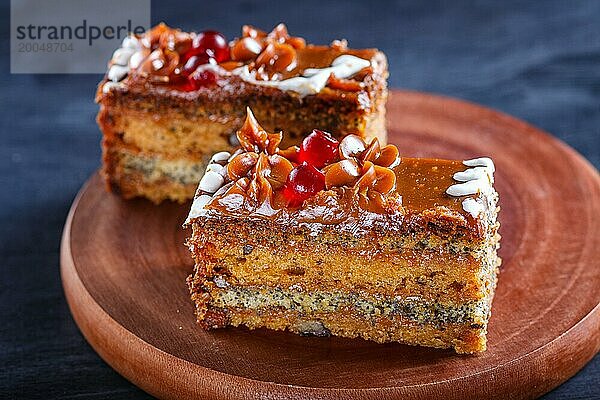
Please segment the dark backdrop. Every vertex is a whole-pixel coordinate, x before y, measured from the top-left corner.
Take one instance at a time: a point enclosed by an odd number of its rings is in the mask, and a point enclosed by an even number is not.
[[[238,34],[242,24],[249,23],[267,29],[284,20],[292,32],[316,43],[327,43],[333,38],[346,37],[353,47],[380,47],[390,58],[390,86],[442,93],[476,102],[512,114],[544,129],[570,144],[598,168],[600,159],[600,1],[553,1],[441,2],[416,0],[403,2],[296,0],[281,0],[274,3],[254,3],[247,1],[175,1],[153,4],[153,24],[162,21],[190,30],[219,29],[230,38]],[[107,366],[85,342],[68,312],[59,277],[59,244],[61,231],[70,203],[83,182],[100,165],[99,134],[94,118],[98,107],[92,102],[98,75],[9,75],[8,3],[4,0],[0,9],[1,58],[0,73],[0,398],[67,398],[90,399],[119,398],[140,399],[148,397]],[[600,399],[600,355],[590,364],[564,385],[547,395],[546,399]]]

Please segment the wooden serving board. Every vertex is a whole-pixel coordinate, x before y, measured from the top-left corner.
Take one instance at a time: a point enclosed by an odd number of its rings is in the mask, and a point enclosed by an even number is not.
[[[196,324],[184,279],[192,270],[192,261],[184,242],[188,233],[180,228],[190,205],[163,204],[157,207],[144,200],[125,201],[105,191],[99,175],[95,175],[85,184],[74,203],[65,226],[61,252],[62,280],[71,311],[83,334],[104,360],[133,383],[157,397],[169,399],[201,398],[206,399],[387,399],[465,398],[516,399],[537,397],[568,379],[600,350],[600,178],[597,171],[572,149],[530,125],[492,110],[456,100],[412,92],[394,91],[388,103],[389,137],[400,149],[402,155],[463,159],[490,155],[496,163],[496,186],[500,196],[503,264],[489,328],[488,351],[479,356],[459,356],[450,351],[346,339],[302,337],[290,333],[233,328],[204,332]]]

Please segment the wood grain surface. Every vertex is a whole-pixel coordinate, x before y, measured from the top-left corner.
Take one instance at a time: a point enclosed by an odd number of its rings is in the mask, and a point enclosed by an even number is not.
[[[492,110],[456,100],[412,92],[394,91],[388,104],[389,141],[398,145],[402,155],[462,159],[490,155],[496,163],[496,187],[500,195],[503,263],[489,328],[487,353],[477,356],[459,356],[450,351],[336,338],[306,338],[283,332],[234,328],[205,332],[196,326],[184,279],[192,271],[192,261],[183,243],[187,234],[181,227],[189,205],[164,204],[157,207],[144,200],[125,201],[106,192],[97,174],[83,187],[73,205],[64,230],[61,251],[61,271],[66,296],[75,319],[83,334],[103,359],[133,383],[159,398],[374,399],[474,398],[513,399],[538,397],[569,378],[600,350],[600,178],[596,170],[569,147],[525,123]]]

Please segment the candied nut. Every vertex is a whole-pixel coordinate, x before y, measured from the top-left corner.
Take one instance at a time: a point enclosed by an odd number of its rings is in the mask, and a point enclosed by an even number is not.
[[[391,191],[395,187],[396,181],[396,177],[395,173],[391,169],[384,167],[374,165],[374,169],[376,174],[376,179],[373,186],[373,190],[380,193],[385,194]]]
[[[298,158],[299,152],[300,150],[298,146],[292,146],[285,149],[278,149],[277,154],[279,154],[285,158],[293,162],[297,163],[299,162]]]
[[[268,134],[257,122],[251,110],[247,107],[247,114],[246,119],[241,129],[236,134],[241,147],[246,151],[251,152],[265,152],[268,154],[275,154],[278,146],[282,139],[282,132]]]
[[[164,32],[160,35],[159,42],[159,47],[164,49],[168,49],[176,52],[180,54],[186,53],[192,46],[192,36],[188,33],[177,30],[169,30]]]
[[[241,61],[247,61],[255,59],[262,51],[263,47],[258,41],[251,37],[244,37],[236,41],[231,50],[231,56],[232,60]]]
[[[280,23],[269,33],[267,37],[271,39],[273,39],[281,43],[285,43],[285,42],[289,37],[289,33],[288,33],[286,25],[284,23]]]
[[[366,191],[372,187],[376,183],[377,175],[373,163],[367,160],[363,165],[361,173],[362,175],[357,182],[356,185],[359,189],[362,192]]]
[[[257,175],[250,183],[249,187],[246,193],[251,200],[258,204],[262,204],[266,201],[271,199],[273,191],[272,188],[267,179],[261,176]]]
[[[263,153],[258,155],[258,160],[256,164],[256,172],[248,187],[246,192],[249,198],[255,202],[261,204],[272,197],[273,190],[270,183],[265,177],[270,169],[268,156]]]
[[[291,46],[296,49],[301,49],[306,47],[306,43],[304,39],[299,37],[291,37],[288,32],[286,25],[282,23],[280,23],[268,34],[267,38],[276,42],[289,44]]]
[[[165,64],[160,71],[160,75],[168,76],[172,75],[178,66],[180,62],[180,56],[177,52],[170,50],[164,50]]]
[[[180,54],[185,54],[191,49],[193,41],[192,36],[186,33],[178,32],[175,36],[175,38],[173,50]]]
[[[380,147],[379,142],[376,138],[371,141],[371,143],[368,147],[360,156],[363,162],[366,161],[372,161],[376,160],[380,153]]]
[[[375,160],[375,163],[383,167],[387,167],[391,168],[397,165],[400,161],[399,152],[397,147],[393,145],[386,145],[381,151],[379,155]]]
[[[233,152],[227,161],[228,163],[232,161],[237,155],[244,153],[244,150],[242,148],[238,148]],[[239,146],[239,141],[238,144]]]
[[[256,172],[255,176],[265,176],[268,172],[270,168],[269,160],[267,156],[265,154],[261,153],[259,154],[258,155],[258,159],[256,165],[255,172]]]
[[[289,44],[274,42],[276,43],[269,43],[256,59],[255,66],[257,69],[262,68],[263,71],[270,75],[290,69],[295,65],[296,59],[296,50]]]
[[[271,201],[271,204],[274,209],[278,209],[283,208],[288,206],[289,199],[285,195],[283,190],[279,190],[274,192],[273,197]]]
[[[290,45],[296,49],[302,49],[306,47],[306,42],[304,38],[298,37],[291,37],[286,40],[286,43]]]
[[[352,186],[357,182],[360,176],[361,169],[356,161],[349,159],[345,159],[328,166],[324,169],[325,177],[325,184],[327,189],[335,187]]]
[[[356,157],[364,152],[366,148],[365,142],[357,135],[352,134],[344,137],[341,142],[339,146],[340,158],[346,159]]]
[[[269,155],[269,163],[270,169],[266,175],[266,177],[271,184],[274,190],[277,190],[283,187],[289,175],[293,168],[292,163],[282,156],[277,154]]]
[[[266,148],[268,141],[268,136],[264,129],[259,125],[252,112],[248,107],[245,122],[237,134],[238,139],[242,148],[247,151],[259,151]]]
[[[283,132],[279,132],[277,133],[268,134],[268,141],[265,149],[264,149],[267,153],[268,154],[275,154],[277,151],[279,144],[280,144],[283,137]]]
[[[234,157],[227,165],[227,173],[228,177],[232,180],[237,180],[243,177],[247,176],[250,171],[258,161],[258,154],[254,152],[245,152],[247,153],[242,153]]]
[[[356,184],[359,189],[359,191],[363,193],[372,189],[373,190],[380,193],[385,194],[389,193],[395,186],[396,180],[396,175],[391,169],[373,164],[371,161],[365,161],[362,168],[362,175]]]
[[[243,37],[258,38],[265,38],[267,35],[267,33],[250,25],[244,25],[242,28],[242,35]]]
[[[145,33],[141,39],[142,45],[153,50],[159,43],[162,34],[169,30],[168,26],[161,22],[161,23]]]
[[[165,49],[165,50],[156,49],[147,57],[142,61],[139,67],[139,71],[145,74],[163,77],[167,77],[172,74],[179,64],[179,54],[173,51]]]
[[[161,68],[164,63],[164,57],[161,50],[156,50],[151,52],[149,56],[144,59],[140,64],[138,68],[138,71],[144,74],[148,75],[154,72],[155,68],[157,67]]]

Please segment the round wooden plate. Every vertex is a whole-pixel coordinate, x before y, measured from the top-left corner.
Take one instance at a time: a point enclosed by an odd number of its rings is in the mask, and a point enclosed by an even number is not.
[[[402,155],[463,159],[486,155],[496,160],[496,186],[500,196],[503,264],[489,328],[488,351],[479,356],[459,356],[450,351],[336,338],[309,338],[283,332],[231,328],[206,332],[197,327],[184,278],[192,271],[192,259],[183,243],[188,233],[180,228],[190,205],[163,204],[157,207],[144,200],[125,201],[105,191],[99,175],[92,176],[74,202],[64,230],[61,253],[62,280],[71,311],[83,334],[103,359],[133,383],[155,396],[172,399],[205,398],[321,399],[530,398],[541,395],[568,379],[599,351],[600,343],[600,178],[596,170],[572,149],[530,125],[492,110],[456,100],[412,92],[394,91],[388,103],[389,141],[398,144]]]

